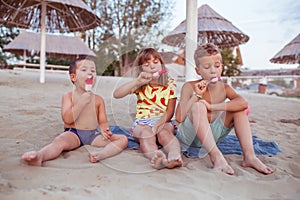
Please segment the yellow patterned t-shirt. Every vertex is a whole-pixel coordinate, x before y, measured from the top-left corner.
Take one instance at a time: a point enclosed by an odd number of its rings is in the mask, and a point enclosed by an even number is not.
[[[135,93],[137,97],[136,118],[147,118],[160,117],[165,113],[167,109],[168,101],[173,98],[177,98],[176,91],[176,84],[174,80],[175,79],[169,78],[168,81],[168,85],[166,86],[152,86],[149,84],[146,85],[137,90]]]

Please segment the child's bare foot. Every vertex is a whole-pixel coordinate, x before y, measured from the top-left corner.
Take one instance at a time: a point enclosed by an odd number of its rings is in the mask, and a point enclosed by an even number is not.
[[[29,164],[27,165],[36,166],[42,166],[42,159],[38,152],[34,151],[29,151],[31,152],[27,152],[22,155],[22,160],[23,160]]]
[[[216,159],[211,159],[211,160],[213,164],[213,168],[219,170],[220,170],[225,173],[229,175],[233,175],[234,174],[234,170],[231,167],[227,162],[223,156],[222,154],[221,156],[214,158]]]
[[[250,159],[246,159],[242,162],[242,166],[245,167],[250,167],[255,169],[259,172],[267,175],[270,174],[271,174],[276,170],[272,168],[267,166],[263,163],[256,157]]]
[[[95,163],[100,161],[100,154],[96,152],[92,152],[91,154],[90,152],[90,161],[91,163]]]
[[[168,160],[166,167],[170,169],[173,168],[177,167],[181,167],[183,162],[182,161],[181,155],[179,154],[170,152],[168,155],[168,157],[167,162]]]
[[[151,161],[151,166],[156,169],[161,169],[166,167],[168,163],[168,159],[167,161],[166,156],[162,151],[158,150],[155,153],[155,154],[151,160],[150,163]]]
[[[182,166],[182,160],[180,155],[176,155],[171,153],[170,152],[168,156],[169,158],[167,159],[165,154],[162,151],[158,150],[155,154],[153,158],[151,160],[151,165],[156,169],[169,168],[169,169]]]

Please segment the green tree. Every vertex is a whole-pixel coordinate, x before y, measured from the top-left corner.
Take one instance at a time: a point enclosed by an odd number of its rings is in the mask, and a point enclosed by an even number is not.
[[[132,53],[136,53],[141,47],[148,45],[154,46],[160,41],[159,39],[168,24],[168,20],[171,16],[172,6],[175,0],[113,0],[109,1],[105,0],[85,0],[86,3],[99,15],[102,20],[102,24],[99,28],[83,33],[83,37],[88,40],[89,45],[92,49],[96,50],[97,56],[98,73],[102,74],[102,73],[108,66],[112,64],[114,69],[114,74],[118,76],[123,75],[130,69],[133,57]],[[86,38],[85,34],[90,35]]]
[[[235,76],[239,76],[241,72],[239,62],[238,57],[233,54],[233,50],[229,48],[224,48],[226,49],[222,49],[221,52],[224,68],[222,74],[222,76],[230,76],[228,77]]]
[[[19,30],[15,28],[8,28],[2,25],[0,25],[0,68],[6,68],[7,66],[7,60],[11,58],[12,56],[8,53],[3,52],[3,47],[9,43],[19,34]]]

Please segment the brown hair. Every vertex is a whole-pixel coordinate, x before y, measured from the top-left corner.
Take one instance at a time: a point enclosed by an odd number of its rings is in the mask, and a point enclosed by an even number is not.
[[[221,54],[221,53],[218,47],[215,45],[211,43],[206,43],[208,44],[203,44],[197,47],[197,49],[195,51],[194,55],[194,59],[196,66],[199,66],[200,65],[199,58],[206,56],[216,55],[217,54]]]
[[[155,59],[159,59],[160,63],[161,63],[162,69],[166,69],[165,64],[165,63],[162,58],[162,57],[158,51],[156,49],[152,48],[147,48],[140,50],[133,64],[134,71],[133,72],[134,77],[138,77],[141,72],[143,71],[142,69],[142,65],[151,58],[151,56]],[[168,73],[163,73],[159,78],[159,84],[163,85],[163,86],[167,85],[168,81]]]
[[[94,61],[91,57],[87,56],[84,56],[80,57],[76,59],[72,62],[71,63],[69,67],[69,75],[74,74],[76,74],[77,64],[79,62],[83,60],[87,60]],[[74,83],[73,80],[72,83]]]

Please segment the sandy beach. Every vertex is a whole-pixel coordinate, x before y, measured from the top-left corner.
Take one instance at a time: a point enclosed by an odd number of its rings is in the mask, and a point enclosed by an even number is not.
[[[46,72],[46,84],[39,84],[39,72],[0,70],[0,196],[0,200],[19,199],[29,200],[34,199],[127,199],[214,199],[299,199],[300,191],[300,100],[259,94],[242,94],[248,101],[251,108],[249,118],[253,135],[263,140],[276,142],[282,151],[273,157],[263,156],[258,157],[266,164],[276,168],[276,172],[270,175],[263,175],[250,168],[241,167],[242,155],[225,155],[225,157],[236,173],[231,176],[212,170],[209,158],[197,159],[183,157],[184,167],[173,169],[154,170],[138,150],[126,150],[118,155],[95,164],[89,162],[88,154],[92,147],[85,146],[70,152],[63,153],[59,158],[44,163],[43,167],[33,167],[29,166],[21,160],[21,156],[25,151],[37,150],[52,141],[54,137],[63,132],[63,124],[61,118],[61,98],[64,92],[71,90],[73,87],[66,73],[58,73]],[[135,107],[135,97],[131,96],[121,99],[112,99],[112,91],[126,78],[106,77],[98,77],[95,93],[101,95],[105,100],[107,114],[111,125],[130,127],[132,123]]]

